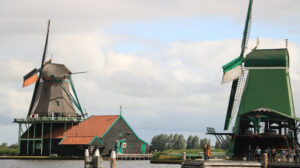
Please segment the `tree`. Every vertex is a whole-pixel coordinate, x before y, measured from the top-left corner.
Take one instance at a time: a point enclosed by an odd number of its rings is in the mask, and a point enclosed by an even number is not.
[[[174,136],[175,135],[171,134],[169,135],[168,148],[168,149],[172,149],[173,144],[172,143]]]
[[[18,144],[16,143],[17,144],[12,144],[7,148],[13,149],[17,149],[18,148]]]
[[[155,136],[154,136],[151,141],[151,150],[155,150],[162,151],[168,149],[169,136],[166,134],[160,134]]]
[[[173,145],[173,149],[185,149],[185,148],[186,141],[183,135],[181,134],[177,136],[177,140],[176,138],[175,141]]]
[[[210,139],[206,138],[204,138],[200,140],[200,148],[203,149],[205,143],[206,144],[209,146],[210,146]]]
[[[190,135],[187,140],[186,147],[188,149],[192,149],[193,147],[192,143],[193,139],[193,137],[194,136]]]
[[[178,140],[179,135],[177,133],[173,135],[170,139],[170,148],[172,149],[176,149],[174,147],[176,143]]]
[[[200,140],[198,136],[194,136],[192,142],[192,149],[200,149]]]
[[[7,143],[5,142],[4,141],[1,145],[1,147],[5,147],[6,148],[7,147]]]

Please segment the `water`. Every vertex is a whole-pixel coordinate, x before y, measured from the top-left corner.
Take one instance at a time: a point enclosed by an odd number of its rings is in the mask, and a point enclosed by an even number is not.
[[[84,161],[82,160],[0,160],[0,168],[84,168]],[[180,165],[160,164],[150,164],[150,161],[117,161],[116,166],[116,168],[179,168],[182,166]],[[108,161],[104,161],[103,166],[105,168],[110,168],[110,162]]]

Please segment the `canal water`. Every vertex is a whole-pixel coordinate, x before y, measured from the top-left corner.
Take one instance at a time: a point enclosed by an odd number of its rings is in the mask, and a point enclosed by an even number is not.
[[[0,168],[84,168],[84,161],[82,160],[0,160]],[[179,168],[182,166],[180,165],[160,164],[150,164],[150,163],[149,159],[148,161],[117,161],[116,168]],[[105,168],[110,168],[110,162],[108,161],[104,161],[103,166]]]

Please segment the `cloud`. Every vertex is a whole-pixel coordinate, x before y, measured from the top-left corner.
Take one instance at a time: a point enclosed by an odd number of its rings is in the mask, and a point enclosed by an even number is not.
[[[239,55],[239,48],[240,40],[234,39],[211,41],[187,41],[181,40],[172,42],[160,50],[161,55],[159,61],[155,58],[142,56],[144,51],[128,53],[119,53],[114,51],[101,49],[110,42],[105,42],[106,38],[99,38],[101,32],[95,33],[73,34],[55,36],[55,43],[51,44],[50,51],[54,53],[53,62],[64,63],[74,72],[88,70],[88,73],[73,76],[76,88],[80,99],[90,115],[117,114],[119,105],[128,106],[123,111],[124,115],[134,127],[144,131],[138,132],[149,140],[153,136],[150,132],[154,130],[160,130],[168,132],[180,131],[185,132],[197,131],[204,132],[207,125],[221,129],[223,125],[228,99],[230,84],[220,86],[222,74],[221,66]],[[21,89],[20,85],[23,74],[35,66],[31,62],[22,61],[14,57],[2,60],[1,64],[8,69],[8,76],[4,70],[0,74],[3,80],[0,91],[2,109],[0,114],[11,118],[25,116],[30,102],[32,88]],[[300,70],[295,64],[300,47],[291,42],[289,46],[291,59],[292,83],[296,87],[300,81],[297,74]],[[284,40],[262,39],[260,48],[281,47],[285,45]],[[248,51],[255,46],[255,40],[250,40]],[[300,94],[296,94],[294,100],[298,102]],[[7,115],[7,110],[12,111]]]
[[[124,0],[102,1],[91,0],[87,2],[86,1],[72,0],[60,1],[56,0],[48,1],[41,1],[37,2],[32,0],[18,2],[17,4],[11,1],[1,1],[0,6],[1,16],[0,21],[2,26],[0,32],[1,36],[7,35],[7,32],[14,32],[15,35],[26,34],[36,34],[47,19],[50,18],[55,22],[57,33],[72,33],[84,30],[88,32],[96,30],[100,27],[104,27],[127,22],[149,22],[167,19],[182,19],[194,17],[199,17],[211,19],[215,17],[229,18],[240,25],[244,24],[247,9],[248,5],[248,1],[227,0],[227,1],[212,0],[208,1],[204,0],[194,0],[186,1],[182,0],[166,1],[159,1],[155,0],[149,1]],[[300,26],[296,21],[299,15],[298,7],[300,2],[296,0],[280,1],[265,0],[263,1],[254,1],[253,11],[253,17],[257,23],[269,23],[283,26],[287,28],[285,25],[289,25],[288,29],[295,32]],[[21,25],[22,29],[19,28]]]
[[[219,130],[223,128],[230,88],[230,84],[220,86],[222,74],[221,66],[239,55],[241,39],[225,39],[205,41],[201,38],[197,40],[175,39],[167,42],[162,39],[153,39],[149,37],[142,37],[134,33],[114,33],[107,31],[114,26],[121,26],[125,23],[137,22],[142,23],[161,23],[170,19],[180,22],[189,18],[204,18],[213,22],[215,18],[229,18],[233,24],[243,25],[248,1],[229,0],[225,2],[216,0],[204,1],[193,0],[189,1],[137,1],[133,0],[119,1],[42,1],[30,1],[21,1],[17,4],[10,1],[0,1],[0,21],[1,25],[0,34],[0,70],[0,116],[4,116],[0,123],[9,127],[8,138],[0,137],[0,141],[16,141],[17,131],[9,122],[15,117],[25,117],[30,103],[33,86],[21,88],[22,77],[33,68],[39,67],[45,38],[45,21],[50,17],[53,22],[50,37],[47,60],[52,54],[54,62],[63,63],[73,72],[90,71],[85,74],[74,75],[73,78],[80,101],[90,115],[118,114],[120,105],[128,106],[122,110],[125,117],[141,137],[149,141],[154,134],[163,132],[170,133],[181,132],[186,134],[191,133],[204,132],[207,126],[212,126]],[[279,25],[294,33],[298,33],[296,29],[300,27],[295,21],[299,15],[297,7],[298,1],[275,1],[267,0],[254,2],[253,18],[257,24]],[[297,87],[300,83],[300,69],[297,65],[299,61],[299,46],[291,40],[289,47],[291,62],[291,76],[295,105],[300,101],[300,91]],[[285,47],[285,41],[272,38],[261,38],[260,48]],[[115,49],[120,45],[133,43],[142,46],[123,52]],[[255,46],[255,40],[250,40],[248,52]],[[0,132],[5,131],[6,127],[0,127]],[[207,32],[214,35],[223,32]]]

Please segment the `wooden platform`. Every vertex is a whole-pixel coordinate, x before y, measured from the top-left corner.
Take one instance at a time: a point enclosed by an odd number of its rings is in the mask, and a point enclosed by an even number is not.
[[[269,167],[272,168],[300,168],[300,163],[284,163],[276,162],[274,163],[269,163]]]
[[[116,156],[117,160],[150,160],[152,158],[152,154],[117,154]]]
[[[219,167],[226,168],[262,168],[262,166],[263,166],[261,162],[253,161],[241,161],[221,160],[212,160],[204,162],[203,160],[189,160],[182,162],[182,168],[215,168]],[[274,163],[269,163],[268,168],[300,168],[300,163],[290,163],[276,162],[272,162]]]
[[[192,161],[188,160],[189,161],[184,161],[182,164],[182,168],[214,168],[218,167],[243,168],[261,168],[262,166],[263,165],[259,162],[251,161],[238,161],[220,160],[215,160],[205,161],[205,162],[201,160]]]

